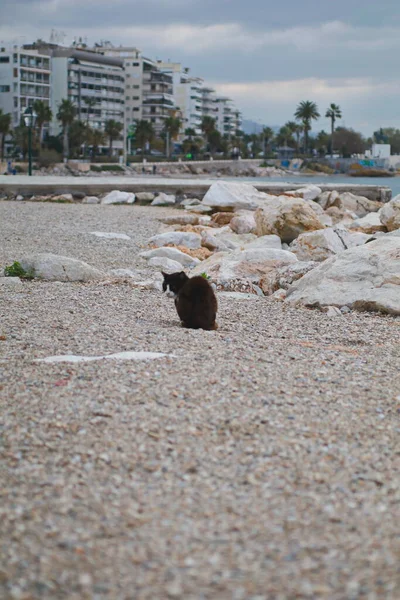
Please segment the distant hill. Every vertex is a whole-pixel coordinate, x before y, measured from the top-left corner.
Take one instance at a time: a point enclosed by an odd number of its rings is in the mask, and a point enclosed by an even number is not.
[[[252,134],[257,133],[255,134],[261,133],[262,130],[266,125],[258,123],[258,122],[248,119],[243,119],[242,126],[242,130],[243,130],[245,134]],[[275,133],[279,131],[280,127],[278,126],[270,126],[271,128]]]

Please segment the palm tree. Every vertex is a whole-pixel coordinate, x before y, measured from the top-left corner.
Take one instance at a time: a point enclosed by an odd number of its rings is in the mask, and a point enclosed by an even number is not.
[[[334,139],[335,123],[337,119],[341,119],[342,117],[341,110],[339,106],[333,103],[332,102],[326,112],[326,118],[332,119],[331,120],[331,155],[333,156],[334,150],[333,152],[334,144]]]
[[[99,146],[104,145],[105,141],[105,135],[103,131],[99,129],[92,129],[88,128],[87,131],[87,141],[88,145],[92,146],[93,154],[93,158],[97,155],[99,150]]]
[[[205,116],[202,118],[201,127],[200,125],[201,129],[202,130],[207,142],[209,142],[209,137],[212,132],[215,131],[216,127],[215,128],[216,123],[215,119],[209,116]]]
[[[306,154],[308,150],[308,133],[311,129],[312,120],[317,120],[320,116],[316,102],[308,101],[301,101],[296,110],[294,115],[296,120],[298,120],[302,122],[304,134],[304,148]]]
[[[109,139],[109,155],[112,156],[112,147],[113,141],[119,137],[123,128],[123,124],[113,119],[111,119],[105,122],[105,133]]]
[[[170,154],[170,145],[172,140],[176,139],[179,133],[181,126],[182,122],[180,118],[172,115],[165,120],[164,125],[164,132],[166,135],[166,140],[167,140],[166,144],[167,156],[171,155]]]
[[[138,120],[135,134],[135,139],[137,147],[141,147],[143,154],[147,144],[150,144],[154,137],[155,133],[152,123],[148,121],[144,120]]]
[[[68,158],[69,154],[69,129],[71,125],[75,118],[77,112],[75,107],[71,101],[67,99],[63,99],[59,107],[57,114],[57,118],[61,123],[63,131],[63,153],[65,158]]]
[[[83,100],[87,107],[87,114],[86,123],[87,127],[89,126],[90,112],[91,114],[93,108],[96,106],[97,102],[96,98],[92,97],[84,97]]]
[[[4,156],[5,140],[6,136],[11,132],[11,113],[4,113],[0,108],[0,123],[1,145],[1,159],[4,160]]]
[[[293,143],[292,130],[288,125],[283,125],[280,129],[277,136],[277,143],[282,146],[286,147]]]
[[[39,143],[41,147],[43,144],[44,125],[52,120],[53,114],[48,104],[40,100],[36,100],[33,104],[33,108],[37,116],[36,123],[39,129]]]
[[[262,131],[261,135],[263,146],[264,157],[266,157],[268,147],[274,136],[274,134],[273,130],[269,127],[264,127]]]
[[[186,128],[184,132],[185,136],[186,136],[190,139],[196,136],[196,132],[195,129],[191,128]]]

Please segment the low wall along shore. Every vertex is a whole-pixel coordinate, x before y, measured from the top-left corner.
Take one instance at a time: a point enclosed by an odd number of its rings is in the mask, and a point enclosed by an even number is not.
[[[122,177],[114,176],[97,178],[93,177],[71,177],[39,176],[31,177],[18,175],[16,176],[0,176],[0,195],[9,197],[19,195],[26,197],[37,195],[46,195],[70,193],[74,195],[99,195],[115,190],[126,191],[135,193],[142,192],[163,192],[171,194],[184,194],[201,199],[213,183],[219,179],[196,178],[186,179],[176,179],[152,176],[148,177]],[[386,186],[374,185],[342,184],[337,183],[323,184],[318,184],[322,191],[329,191],[350,192],[376,201],[387,202],[392,198],[392,190]],[[302,188],[305,184],[290,182],[264,182],[251,183],[260,191],[276,195],[292,190]]]

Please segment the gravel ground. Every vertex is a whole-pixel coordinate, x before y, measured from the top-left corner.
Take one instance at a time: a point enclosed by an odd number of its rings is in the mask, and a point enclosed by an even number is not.
[[[27,282],[21,291],[0,294],[0,597],[7,599],[101,599],[142,600],[187,599],[278,600],[304,598],[396,600],[400,597],[400,431],[399,318],[353,313],[332,319],[319,312],[292,309],[263,297],[239,301],[221,295],[217,333],[181,329],[172,302],[157,291],[141,291],[123,283],[113,285]],[[4,266],[29,252],[49,251],[82,259],[99,268],[135,267],[151,273],[137,254],[147,238],[161,230],[156,218],[173,210],[142,207],[4,203],[0,204],[0,264]],[[103,361],[75,364],[42,364],[34,360],[57,354],[108,354],[130,350],[165,352],[175,356],[144,362]],[[135,236],[132,241],[98,239],[87,234],[91,231],[112,231]]]

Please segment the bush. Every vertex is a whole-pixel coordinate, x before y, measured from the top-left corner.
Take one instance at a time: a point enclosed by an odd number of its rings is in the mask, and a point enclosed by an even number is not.
[[[95,172],[101,172],[105,171],[114,172],[124,172],[124,168],[120,165],[114,164],[105,164],[103,165],[91,165],[90,169]]]
[[[15,261],[12,265],[8,266],[5,267],[4,272],[5,277],[18,277],[22,279],[33,279],[34,277],[34,273],[25,271],[21,264],[17,261]]]
[[[62,157],[57,151],[53,149],[47,150],[42,150],[39,155],[36,162],[39,168],[47,168],[53,166],[58,163],[62,162]]]

